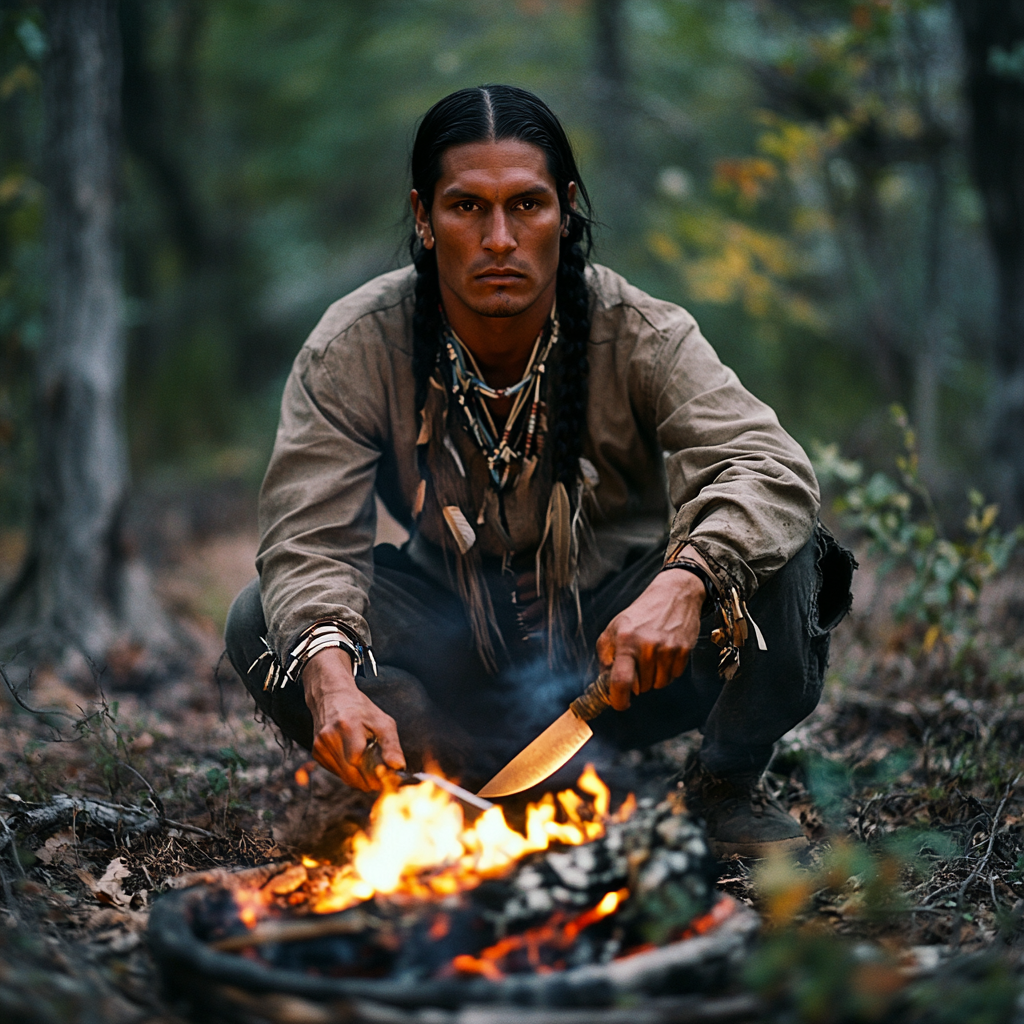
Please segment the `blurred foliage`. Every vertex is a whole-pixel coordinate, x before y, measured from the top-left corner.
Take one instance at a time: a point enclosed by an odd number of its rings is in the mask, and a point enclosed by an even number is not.
[[[881,928],[910,909],[903,886],[927,876],[937,863],[958,853],[942,833],[906,829],[892,834],[874,849],[848,840],[835,840],[815,865],[807,868],[785,857],[767,859],[755,869],[754,882],[768,931],[744,969],[744,981],[766,1001],[770,1019],[825,1024],[864,1022],[971,1022],[998,1024],[1013,1019],[1019,985],[1007,961],[992,953],[960,957],[918,979],[913,954],[890,945],[870,943],[836,933],[813,916],[812,907],[829,903],[839,918]]]
[[[890,414],[901,433],[904,451],[896,460],[898,479],[877,471],[864,483],[861,463],[840,457],[837,445],[815,446],[815,469],[824,484],[838,481],[847,487],[834,504],[848,526],[864,534],[871,542],[873,552],[880,555],[879,572],[886,573],[900,566],[910,569],[911,577],[893,609],[897,620],[914,620],[924,628],[920,652],[928,656],[937,646],[947,649],[954,668],[971,646],[979,631],[976,614],[983,585],[1005,570],[1014,551],[1024,536],[1024,526],[1008,531],[998,526],[998,506],[987,503],[983,495],[973,487],[967,494],[970,509],[960,540],[947,537],[930,491],[921,474],[918,440],[904,409],[894,405]]]
[[[957,28],[949,5],[938,0],[874,0],[870,2],[799,2],[750,5],[747,34],[733,43],[761,87],[749,152],[716,158],[707,188],[682,187],[683,178],[662,178],[667,217],[650,238],[653,249],[679,270],[693,300],[741,305],[763,345],[782,345],[797,358],[812,344],[837,348],[813,389],[832,403],[831,434],[841,431],[858,395],[857,375],[867,369],[879,397],[911,404],[931,477],[941,462],[965,458],[977,441],[969,413],[981,408],[983,377],[962,373],[964,363],[977,362],[992,318],[992,277],[980,231],[981,208],[967,174]],[[842,355],[858,357],[853,379],[845,378]],[[944,419],[957,427],[942,434]]]
[[[603,225],[595,256],[650,292],[688,305],[723,358],[802,442],[819,436],[870,458],[877,443],[879,402],[897,400],[924,408],[927,465],[964,465],[977,441],[992,287],[977,196],[966,179],[958,49],[949,3],[931,0],[523,0],[501,5],[469,5],[452,0],[307,0],[299,5],[273,0],[120,0],[124,49],[124,309],[129,338],[127,413],[135,468],[259,478],[271,445],[283,379],[302,340],[329,303],[379,272],[406,263],[407,154],[417,118],[441,95],[464,86],[503,80],[537,90],[566,121]],[[46,29],[35,3],[11,0],[0,24],[0,523],[24,520],[32,438],[29,426],[31,352],[41,333],[40,62]],[[935,439],[935,410],[956,410],[956,431]]]

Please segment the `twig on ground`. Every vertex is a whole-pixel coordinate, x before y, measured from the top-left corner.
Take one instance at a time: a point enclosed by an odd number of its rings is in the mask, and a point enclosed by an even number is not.
[[[210,839],[217,839],[216,834],[196,826],[180,822],[167,818],[162,818],[163,824],[176,829]]]
[[[121,767],[125,768],[129,771],[146,787],[151,801],[159,816],[162,822],[166,820],[165,808],[161,799],[147,779],[130,764],[119,759],[115,758],[116,763]]]
[[[102,690],[100,690],[100,707],[94,712],[87,715],[84,711],[81,718],[59,709],[49,710],[34,709],[25,702],[5,671],[4,666],[0,663],[0,675],[16,703],[24,710],[35,716],[42,718],[53,715],[63,717],[74,723],[74,727],[81,735],[71,738],[67,737],[53,725],[47,724],[52,731],[51,742],[75,742],[84,738],[83,728],[97,717],[109,716],[110,710]],[[161,822],[166,821],[166,812],[162,799],[145,776],[127,761],[107,749],[106,752],[116,766],[127,770],[144,786]],[[174,827],[185,828],[211,838],[213,834],[192,826],[184,826],[176,822]],[[94,664],[90,660],[90,665],[98,682],[99,674]]]
[[[963,916],[963,900],[970,886],[974,881],[987,867],[993,852],[995,841],[1003,811],[1012,792],[1020,779],[1018,774],[1007,786],[1003,797],[991,821],[990,834],[985,855],[980,862],[968,876],[961,886],[957,894],[956,921],[954,927],[954,934],[950,943],[952,949],[957,950],[960,944]],[[997,904],[992,910],[999,909]]]
[[[98,711],[83,717],[77,718],[72,714],[61,709],[41,710],[33,708],[25,702],[9,677],[3,664],[0,664],[0,676],[17,705],[27,712],[40,718],[51,716],[63,717],[74,723],[78,730],[102,712]],[[70,739],[66,737],[54,726],[46,723],[53,731],[55,735],[51,742],[74,742],[82,738],[81,736]]]

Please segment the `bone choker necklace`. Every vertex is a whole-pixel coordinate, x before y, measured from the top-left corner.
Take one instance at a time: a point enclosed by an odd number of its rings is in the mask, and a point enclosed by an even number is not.
[[[472,353],[446,322],[443,332],[444,348],[448,358],[449,381],[452,395],[463,415],[469,431],[485,456],[493,484],[500,491],[508,481],[512,466],[538,454],[542,420],[542,386],[548,357],[558,338],[558,314],[554,311],[537,338],[523,377],[519,382],[505,388],[495,388],[487,384]],[[502,432],[498,430],[485,399],[514,399]]]

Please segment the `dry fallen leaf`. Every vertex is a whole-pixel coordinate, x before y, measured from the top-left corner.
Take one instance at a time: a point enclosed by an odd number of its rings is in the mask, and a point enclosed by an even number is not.
[[[70,828],[50,836],[40,848],[34,851],[34,855],[45,865],[61,865],[71,851],[78,839]]]
[[[99,902],[120,908],[129,907],[132,898],[124,892],[120,881],[129,876],[130,872],[121,858],[117,857],[109,863],[102,877],[89,887],[93,894]]]

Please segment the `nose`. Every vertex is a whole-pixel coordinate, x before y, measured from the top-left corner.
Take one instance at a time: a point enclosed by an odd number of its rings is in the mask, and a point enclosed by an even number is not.
[[[496,254],[505,254],[517,249],[517,242],[512,231],[511,219],[503,208],[496,207],[491,214],[482,243],[484,248]]]

